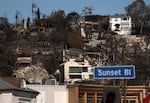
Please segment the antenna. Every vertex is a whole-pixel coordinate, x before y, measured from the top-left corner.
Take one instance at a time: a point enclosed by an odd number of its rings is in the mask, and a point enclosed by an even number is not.
[[[35,19],[40,19],[40,10],[36,4],[34,3],[32,3],[32,17],[33,21]]]

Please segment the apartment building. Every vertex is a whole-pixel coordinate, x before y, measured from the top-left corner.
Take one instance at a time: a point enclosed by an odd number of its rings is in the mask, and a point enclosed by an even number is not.
[[[70,59],[70,60],[62,64],[61,65],[59,70],[60,72],[59,80],[60,78],[59,82],[62,83],[74,83],[76,81],[88,80],[93,79],[93,69],[92,67],[87,60],[83,59]]]

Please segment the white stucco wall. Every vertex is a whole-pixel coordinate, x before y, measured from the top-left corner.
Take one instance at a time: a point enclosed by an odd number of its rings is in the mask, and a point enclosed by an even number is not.
[[[59,91],[55,91],[54,94],[54,103],[61,103],[59,102],[64,103],[68,103],[68,92]]]
[[[41,93],[37,96],[36,101],[37,99],[37,103],[68,103],[68,88],[67,90],[66,85],[27,85],[27,87],[40,92]]]
[[[12,93],[4,93],[0,94],[0,103],[15,103],[15,101],[13,101],[13,97]]]
[[[0,103],[17,103],[22,102],[29,103],[37,103],[35,99],[33,97],[32,99],[30,98],[22,97],[16,96],[11,93],[1,93],[0,96]],[[24,101],[23,99],[28,99],[30,101]],[[23,101],[18,100],[21,98],[22,98],[22,100]]]

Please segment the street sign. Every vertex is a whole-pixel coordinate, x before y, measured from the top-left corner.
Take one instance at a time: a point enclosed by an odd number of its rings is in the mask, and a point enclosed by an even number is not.
[[[135,66],[102,66],[98,67],[94,67],[94,79],[134,79],[135,77]]]

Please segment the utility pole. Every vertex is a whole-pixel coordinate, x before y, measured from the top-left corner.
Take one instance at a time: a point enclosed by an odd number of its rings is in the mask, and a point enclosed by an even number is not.
[[[21,17],[22,17],[21,12],[16,10],[15,19],[16,17],[16,24],[17,26],[19,22]]]

